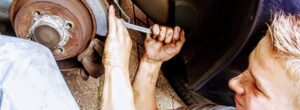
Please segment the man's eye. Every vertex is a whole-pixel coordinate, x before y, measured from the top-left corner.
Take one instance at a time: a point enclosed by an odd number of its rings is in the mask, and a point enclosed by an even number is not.
[[[260,92],[262,92],[262,91],[259,86],[251,71],[249,71],[249,74],[253,82],[253,85],[255,88],[256,89]]]
[[[256,90],[260,93],[264,94],[265,95],[266,95],[259,85],[258,86],[256,82],[254,85]]]

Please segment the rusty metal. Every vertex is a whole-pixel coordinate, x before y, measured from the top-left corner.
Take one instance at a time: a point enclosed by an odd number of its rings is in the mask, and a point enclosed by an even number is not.
[[[37,27],[35,30],[33,35],[36,41],[41,43],[50,48],[52,48],[56,46],[56,44],[57,46],[59,42],[61,38],[61,37],[58,32],[54,29],[46,25],[42,25],[42,26]]]
[[[70,58],[63,60],[57,60],[57,63],[60,69],[60,71],[65,72],[73,71],[83,68],[81,62],[77,61],[77,57],[72,57],[74,58]]]
[[[52,52],[62,72],[76,71],[81,74],[82,79],[87,80],[89,76],[97,78],[102,74],[104,69],[100,59],[103,48],[103,43],[94,38],[96,34],[103,36],[107,36],[107,7],[103,0],[3,0],[0,5],[1,10],[0,21],[3,18],[9,19],[17,37],[32,40],[47,46]]]
[[[65,44],[67,43],[70,37],[70,32],[69,32],[72,26],[71,23],[71,21],[65,20],[58,16],[52,16],[54,15],[48,16],[50,15],[45,15],[41,16],[39,13],[35,14],[34,21],[32,25],[29,30],[29,36],[34,39],[34,41],[38,42],[46,46],[51,49],[63,49]]]
[[[86,49],[89,42],[95,36],[96,28],[96,22],[93,13],[90,8],[86,3],[85,0],[15,0],[12,4],[10,11],[10,20],[17,36],[21,38],[30,39],[37,41],[51,48],[53,54],[56,60],[62,60],[74,57]],[[43,36],[39,35],[34,36],[44,29],[48,29],[43,31],[44,32],[52,30],[52,32],[47,33]],[[46,41],[51,39],[54,41]],[[39,27],[43,25],[43,28]]]
[[[97,78],[104,73],[104,68],[101,61],[101,57],[99,56],[102,56],[104,46],[103,42],[102,42],[95,38],[96,39],[93,39],[87,49],[78,56],[78,61],[80,61],[83,65],[87,73],[91,76],[95,78]],[[82,78],[85,79],[86,79],[86,77],[83,70],[82,69],[81,74]]]
[[[82,67],[79,71],[80,75],[83,80],[87,81],[89,77],[89,75],[85,69],[83,68]]]
[[[91,7],[94,8],[102,4],[97,2],[93,2],[99,4],[90,7],[91,1],[81,0],[13,0],[10,10],[10,21],[14,29],[15,33],[18,37],[35,41],[40,43],[48,47],[52,52],[62,72],[74,71],[75,70],[79,72],[84,80],[88,80],[88,72],[91,72],[92,76],[96,77],[90,69],[84,70],[86,69],[82,67],[90,63],[83,64],[77,61],[77,56],[87,48],[90,42],[95,36],[96,30],[96,22],[95,15],[97,15],[99,21],[97,23],[99,23],[101,16],[103,19],[103,14],[94,14],[100,11],[98,10],[92,10]],[[83,62],[87,62],[86,57]],[[106,18],[102,21],[106,22]],[[92,56],[91,59],[96,56]],[[103,25],[100,26],[104,27]]]

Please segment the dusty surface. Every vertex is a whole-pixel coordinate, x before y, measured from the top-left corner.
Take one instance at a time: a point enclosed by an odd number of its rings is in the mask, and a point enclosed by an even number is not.
[[[80,76],[80,75],[75,72],[71,72],[63,75],[70,89],[78,104],[82,110],[96,110],[99,108],[100,102],[99,98],[98,97],[100,96],[98,92],[99,84],[99,79],[89,78],[89,80],[87,81],[82,80]]]
[[[104,79],[103,76],[97,79],[91,78],[87,81],[82,80],[80,76],[80,75],[75,72],[70,72],[72,73],[68,73],[64,74],[64,77],[75,99],[82,110],[99,110],[101,106],[102,88],[103,83]],[[184,106],[184,104],[179,98],[170,86],[166,80],[163,76],[161,72],[158,80],[156,92],[157,104],[158,109],[161,110],[172,109]]]
[[[77,102],[82,110],[99,110],[101,106],[102,87],[104,79],[102,75],[99,79],[90,78],[86,81],[82,80],[79,74],[75,71],[72,72],[66,73],[65,72],[64,77],[69,87]],[[177,108],[181,106],[184,106],[184,104],[178,97],[161,73],[158,80],[156,92],[157,102],[158,109],[162,110],[171,109]],[[137,70],[138,65],[139,61],[139,56],[142,54],[143,50],[143,43],[144,37],[145,36],[140,33],[129,30],[130,34],[133,41],[133,45],[132,50],[130,61],[130,79],[132,80],[134,77]],[[143,21],[141,22],[147,22],[146,17],[137,7],[134,8],[136,13],[135,14],[136,16],[134,17],[132,2],[129,0],[121,0],[121,5],[125,10],[126,12],[130,17],[133,22],[135,17],[139,19]],[[146,25],[142,23],[136,22],[138,24]],[[138,21],[140,20],[135,20]]]

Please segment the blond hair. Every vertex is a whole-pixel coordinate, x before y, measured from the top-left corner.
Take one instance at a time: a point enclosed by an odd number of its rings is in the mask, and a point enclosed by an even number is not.
[[[295,85],[295,90],[297,98],[295,98],[294,103],[295,107],[300,108],[300,91],[299,93],[300,87],[300,17],[299,15],[295,15],[285,14],[282,12],[280,12],[274,15],[274,19],[272,23],[269,27],[269,31],[268,31],[271,37],[274,48],[281,57],[282,55],[283,61],[283,65],[285,68],[289,76]]]

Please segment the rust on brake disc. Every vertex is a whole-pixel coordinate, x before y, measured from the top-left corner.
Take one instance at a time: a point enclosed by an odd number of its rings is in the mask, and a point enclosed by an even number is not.
[[[50,48],[56,60],[62,60],[76,56],[87,48],[89,42],[95,35],[96,26],[95,23],[95,18],[91,10],[86,4],[84,0],[14,0],[11,7],[10,14],[10,20],[17,36],[21,38],[28,39],[38,42]]]
[[[95,37],[96,29],[96,20],[94,15],[90,7],[85,0],[14,0],[11,6],[10,11],[10,21],[12,25],[17,36],[18,37],[35,41],[44,45],[48,47],[52,52],[59,66],[61,71],[70,71],[76,69],[84,70],[81,62],[77,61],[77,56],[85,50],[88,46],[91,40]]]

